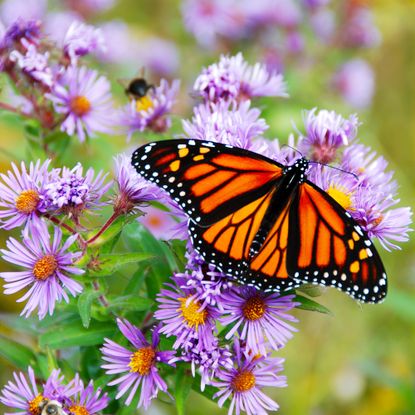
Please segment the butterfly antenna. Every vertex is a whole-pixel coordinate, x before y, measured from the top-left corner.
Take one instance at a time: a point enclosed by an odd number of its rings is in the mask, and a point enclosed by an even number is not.
[[[343,173],[352,175],[357,181],[359,180],[358,176],[356,174],[346,170],[327,164],[316,161],[310,160],[309,163],[312,164],[319,164],[319,165],[328,167],[339,171]]]
[[[282,146],[281,144],[281,149],[285,147],[287,147],[291,149],[297,153],[302,157],[304,157],[304,155],[297,149],[287,144],[283,144]]]

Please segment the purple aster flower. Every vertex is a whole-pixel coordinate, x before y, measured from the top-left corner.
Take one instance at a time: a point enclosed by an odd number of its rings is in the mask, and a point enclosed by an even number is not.
[[[184,0],[182,6],[182,12],[185,25],[188,31],[192,33],[200,44],[206,47],[214,47],[220,37],[227,38],[234,38],[240,37],[243,33],[240,22],[235,11],[238,3],[233,0]]]
[[[204,391],[206,385],[211,384],[212,380],[215,376],[217,370],[232,369],[233,365],[232,358],[232,354],[227,347],[220,347],[217,343],[208,349],[201,348],[197,340],[194,339],[187,345],[186,350],[181,350],[182,354],[172,359],[171,363],[179,361],[187,362],[191,364],[192,375],[194,378],[197,371],[201,377],[201,391]]]
[[[325,42],[327,45],[332,40],[335,33],[336,25],[336,18],[335,13],[331,10],[326,9],[318,10],[310,16],[310,24],[315,34],[319,40]]]
[[[340,93],[345,101],[352,106],[356,108],[363,109],[369,106],[371,103],[375,88],[375,78],[374,71],[368,63],[361,59],[353,59],[343,64],[333,77],[333,85]]]
[[[143,214],[137,218],[137,221],[143,225],[155,238],[163,240],[183,239],[182,231],[180,233],[180,227],[178,222],[172,214],[171,212],[152,206],[148,206],[143,209],[142,208]],[[184,239],[188,236],[186,231],[186,235]]]
[[[76,235],[70,237],[62,244],[62,231],[55,226],[53,239],[49,236],[47,225],[40,221],[38,225],[30,225],[23,234],[23,244],[11,237],[6,243],[8,250],[4,249],[0,250],[5,261],[22,267],[23,271],[13,272],[1,272],[0,277],[5,281],[4,288],[4,294],[13,294],[27,287],[28,290],[17,302],[28,301],[21,314],[27,317],[37,308],[39,319],[43,319],[48,312],[52,316],[55,307],[55,303],[64,300],[69,303],[67,291],[74,297],[82,291],[82,286],[71,278],[70,274],[79,275],[85,272],[72,264],[81,256],[81,252],[69,252],[68,250],[78,236]]]
[[[64,44],[64,40],[69,28],[75,21],[82,22],[82,18],[77,14],[68,10],[63,11],[53,11],[55,12],[48,11],[48,12],[44,19],[44,32],[49,39],[53,40],[57,47],[63,48]]]
[[[232,325],[232,327],[225,337],[228,339],[234,337],[237,332],[240,334],[241,339],[246,341],[246,348],[255,354],[266,355],[265,343],[268,342],[274,350],[281,348],[292,336],[292,332],[297,330],[287,322],[297,322],[298,320],[288,313],[291,310],[297,305],[293,300],[294,296],[290,295],[286,296],[282,296],[278,293],[266,294],[251,287],[236,287],[222,295],[222,305],[224,312],[220,320],[224,326]]]
[[[359,184],[366,188],[368,187],[377,192],[382,192],[386,194],[395,194],[397,189],[397,183],[393,179],[393,171],[387,171],[388,162],[381,156],[377,156],[376,152],[372,151],[371,148],[361,144],[354,144],[345,148],[342,158],[340,167],[344,170],[358,176]]]
[[[105,52],[97,51],[97,55],[99,59],[105,62],[122,65],[125,64],[132,64],[133,61],[142,60],[137,58],[139,45],[134,40],[127,24],[123,21],[113,20],[100,25],[105,44],[107,47]],[[142,66],[147,68],[147,64],[143,64]]]
[[[127,140],[129,141],[133,133],[137,131],[142,131],[149,129],[157,133],[165,132],[171,126],[171,119],[165,116],[170,112],[175,101],[175,97],[179,89],[180,84],[180,80],[174,80],[170,87],[166,80],[162,79],[159,86],[151,90],[143,97],[139,99],[134,99],[123,108],[119,116],[119,121],[121,125],[126,131],[128,135]]]
[[[3,183],[0,183],[0,218],[2,221],[0,227],[9,230],[26,224],[30,222],[39,222],[39,207],[40,207],[44,184],[49,175],[48,170],[50,159],[41,164],[39,159],[36,163],[31,162],[28,171],[24,162],[21,163],[21,172],[13,162],[12,164],[12,171],[10,170],[5,174],[0,174]]]
[[[51,93],[46,95],[54,104],[55,110],[59,113],[64,115],[64,120],[61,125],[61,130],[70,135],[77,133],[78,137],[82,143],[85,139],[86,135],[92,137],[95,132],[112,133],[111,127],[113,110],[112,106],[109,81],[103,76],[98,77],[98,73],[85,67],[78,68],[73,66],[69,66],[58,83],[54,85]]]
[[[176,340],[173,346],[176,349],[180,347],[186,348],[193,340],[197,340],[201,348],[209,349],[215,344],[216,340],[214,333],[216,331],[215,320],[219,316],[219,312],[214,308],[206,304],[202,309],[202,304],[194,300],[195,290],[186,286],[186,279],[179,275],[172,277],[173,284],[165,284],[170,288],[162,290],[157,299],[159,303],[158,309],[153,316],[162,322],[162,327],[159,332],[166,334],[168,337],[175,336]]]
[[[71,381],[67,386],[63,384],[63,376],[60,376],[60,370],[53,370],[46,383],[40,386],[37,382],[33,369],[29,366],[28,371],[28,380],[22,372],[13,374],[14,378],[14,382],[10,381],[7,384],[1,391],[0,402],[6,406],[21,410],[20,412],[6,413],[5,415],[14,415],[18,414],[25,415],[40,415],[40,407],[45,401],[58,399],[62,401],[69,398],[78,388],[75,380]]]
[[[46,86],[51,87],[53,83],[53,76],[51,68],[48,65],[49,53],[47,52],[43,54],[38,52],[36,46],[28,41],[27,39],[23,38],[21,42],[25,49],[25,55],[16,50],[12,51],[9,57],[10,61],[17,63],[24,73],[35,80],[40,82]]]
[[[71,397],[70,402],[67,406],[68,406],[69,412],[74,415],[96,415],[100,411],[107,407],[109,402],[109,398],[105,392],[102,396],[100,396],[102,392],[101,387],[95,390],[93,384],[92,379],[85,388],[82,381],[79,382],[80,389],[75,395]]]
[[[401,248],[392,241],[401,242],[405,242],[409,240],[408,233],[413,230],[409,227],[412,222],[412,212],[409,207],[393,208],[399,201],[399,199],[394,199],[392,195],[381,192],[376,192],[368,188],[361,187],[356,193],[354,197],[354,209],[350,212],[352,216],[362,227],[368,233],[369,237],[376,237],[384,248],[388,250]]]
[[[344,42],[347,46],[358,47],[374,47],[380,44],[381,38],[380,32],[373,22],[373,14],[368,8],[360,7],[354,7],[349,13],[347,17],[345,27],[342,34]]]
[[[100,200],[112,185],[112,182],[104,183],[107,176],[101,171],[95,176],[94,168],[89,168],[84,175],[82,166],[79,162],[74,168],[70,169],[66,167],[54,169],[48,180],[44,185],[44,190],[42,196],[42,211],[51,212],[63,213],[77,218],[82,211],[86,209],[93,209],[104,205]]]
[[[18,19],[29,21],[27,20],[38,21],[42,20],[46,13],[47,9],[47,0],[4,0],[1,5],[0,12],[1,20],[8,25],[15,23]]]
[[[187,137],[197,139],[214,141],[232,145],[238,147],[247,149],[261,153],[266,149],[261,141],[256,142],[254,138],[260,138],[268,126],[263,118],[260,118],[260,111],[256,108],[250,108],[250,101],[241,102],[240,105],[229,101],[227,102],[222,101],[217,103],[211,103],[201,104],[194,108],[194,115],[191,121],[183,120],[182,125]]]
[[[138,49],[137,53],[141,62],[143,62],[143,67],[148,68],[151,74],[156,74],[160,77],[172,75],[179,68],[179,54],[177,46],[174,43],[161,38],[151,37],[153,38],[146,39],[142,41],[137,45]]]
[[[102,366],[108,375],[118,374],[122,374],[122,376],[108,383],[109,386],[118,385],[118,393],[115,398],[118,399],[125,394],[131,389],[125,402],[126,406],[130,404],[136,393],[141,383],[141,388],[140,399],[137,407],[143,406],[146,410],[150,404],[151,400],[157,396],[159,389],[167,393],[167,385],[158,372],[158,365],[161,363],[173,365],[170,362],[174,356],[174,351],[159,351],[158,347],[160,339],[158,327],[154,327],[152,335],[152,340],[151,344],[147,341],[141,331],[126,320],[117,319],[118,328],[134,347],[134,351],[127,349],[108,339],[105,339],[105,343],[101,349],[104,361],[108,362]]]
[[[200,95],[207,101],[215,102],[228,99],[243,100],[261,96],[274,96],[287,97],[286,88],[282,74],[269,73],[264,65],[257,63],[251,67],[244,59],[241,52],[236,55],[231,57],[222,55],[218,63],[213,64],[208,67],[203,69],[202,72],[196,80],[194,86],[195,93]]]
[[[301,138],[296,142],[294,135],[290,134],[288,138],[287,145],[282,145],[278,139],[271,140],[261,139],[262,143],[266,148],[262,153],[266,156],[284,165],[289,165],[294,163],[298,159],[301,154],[296,149],[301,147]]]
[[[337,156],[337,151],[342,147],[348,144],[356,137],[357,131],[359,124],[358,118],[355,114],[346,119],[332,111],[322,110],[316,113],[317,109],[315,108],[304,113],[304,122],[306,131],[305,136],[301,136],[301,151],[307,154],[311,160],[320,162],[326,164],[333,162]]]
[[[282,370],[283,359],[262,356],[258,357],[241,348],[239,341],[237,339],[234,344],[234,367],[230,369],[225,368],[216,371],[216,375],[217,381],[213,381],[212,384],[220,389],[214,396],[214,398],[219,398],[218,404],[221,408],[225,402],[229,397],[231,400],[228,415],[232,415],[234,412],[238,415],[243,411],[250,415],[267,415],[268,411],[277,411],[279,407],[277,403],[262,392],[262,387],[286,387],[286,377],[277,374]]]
[[[200,304],[203,309],[208,305],[209,305],[222,311],[222,296],[229,288],[233,286],[232,280],[227,276],[216,269],[214,265],[210,264],[206,264],[197,252],[193,248],[189,242],[187,247],[186,254],[188,262],[186,266],[188,271],[184,274],[180,274],[186,281],[184,288],[190,288],[195,291],[191,298]]]
[[[138,174],[131,164],[131,157],[121,154],[114,158],[115,164],[115,171],[116,181],[118,189],[118,193],[114,202],[114,211],[119,211],[125,214],[132,212],[139,208],[138,204],[160,199],[162,192],[157,186],[151,183]]]
[[[25,39],[32,43],[37,44],[39,40],[41,33],[41,25],[39,21],[31,20],[26,20],[19,18],[7,28],[0,42],[0,52],[4,52],[5,50],[13,48],[15,46],[21,46],[21,40]]]
[[[63,42],[64,53],[69,57],[71,64],[76,65],[78,58],[96,51],[100,51],[104,52],[106,48],[103,35],[100,29],[90,25],[87,25],[78,21],[74,21],[68,29]]]

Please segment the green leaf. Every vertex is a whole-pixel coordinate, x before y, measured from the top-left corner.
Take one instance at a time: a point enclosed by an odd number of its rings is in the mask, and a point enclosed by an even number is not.
[[[58,349],[70,347],[100,345],[103,343],[104,337],[108,337],[113,335],[115,329],[114,325],[109,322],[102,323],[96,322],[87,329],[84,328],[79,320],[78,322],[52,328],[48,331],[40,335],[39,340],[39,344],[41,348],[48,346],[52,349]]]
[[[98,259],[99,265],[96,269],[90,269],[88,274],[92,277],[99,277],[112,275],[116,271],[122,266],[131,263],[138,263],[152,258],[152,254],[142,253],[127,253],[123,254],[116,253],[112,254],[103,254],[99,255]]]
[[[58,366],[55,354],[54,353],[50,348],[46,348],[46,354],[42,353],[37,354],[36,357],[38,365],[44,379],[47,379],[50,375],[50,374],[54,369],[58,369]]]
[[[30,348],[1,335],[0,336],[0,356],[10,362],[15,366],[21,369],[26,370],[29,365],[35,361],[35,356],[34,352]]]
[[[333,313],[326,307],[318,303],[313,300],[298,294],[297,294],[294,299],[293,301],[301,303],[299,304],[301,305],[297,305],[297,308],[309,311],[313,311],[322,313],[324,314],[333,315]]]
[[[322,287],[311,284],[305,284],[296,289],[296,291],[299,291],[310,297],[317,297],[322,295],[322,291],[323,289]]]
[[[150,298],[141,297],[133,295],[121,297],[108,298],[110,304],[108,308],[111,310],[120,308],[124,310],[133,311],[143,311],[147,310],[151,308],[154,302]]]
[[[185,406],[186,402],[191,390],[194,380],[189,369],[186,369],[186,365],[180,364],[176,370],[175,381],[174,386],[175,384],[174,396],[178,415],[185,415]]]
[[[101,292],[94,291],[88,290],[90,291],[85,291],[79,296],[77,304],[82,323],[85,328],[88,328],[91,320],[91,309],[93,301],[101,295]]]

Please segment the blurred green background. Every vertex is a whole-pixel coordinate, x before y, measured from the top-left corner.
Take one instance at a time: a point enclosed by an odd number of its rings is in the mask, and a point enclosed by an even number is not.
[[[384,304],[362,306],[345,295],[333,289],[328,289],[318,300],[332,311],[333,316],[297,311],[298,332],[279,355],[286,357],[285,372],[288,378],[289,387],[272,393],[281,406],[280,414],[292,415],[415,415],[415,267],[414,240],[402,245],[402,251],[381,252],[389,277],[390,287],[388,296]],[[389,161],[400,187],[401,206],[414,206],[415,186],[415,1],[374,0],[368,3],[372,9],[383,39],[381,45],[364,55],[373,65],[376,75],[376,92],[372,106],[358,114],[363,125],[358,132],[362,142],[371,146]],[[99,16],[99,20],[119,18],[131,25],[138,37],[157,35],[176,42],[180,53],[180,67],[176,76],[182,79],[181,95],[173,121],[175,126],[179,126],[179,117],[190,117],[191,110],[188,92],[201,67],[218,59],[219,52],[202,50],[184,29],[178,2],[163,0],[119,0],[114,8]],[[276,100],[264,100],[267,107],[264,116],[271,127],[267,137],[278,137],[284,141],[292,129],[291,120],[301,126],[301,110],[315,107],[333,109],[346,116],[354,111],[325,89],[325,69],[300,75],[298,69],[287,64],[286,69],[290,99],[286,101]],[[124,137],[95,139],[89,147],[74,143],[63,160],[71,166],[78,159],[88,166],[110,169],[112,155],[127,148]],[[0,119],[0,170],[8,170],[11,160],[17,161],[26,158],[22,129],[5,114]],[[192,391],[187,408],[189,415],[227,413]],[[114,94],[123,99],[122,89],[116,82],[117,78],[135,76],[141,68],[139,62],[136,68],[123,69],[109,74],[114,82]],[[168,403],[158,402],[144,414],[174,414],[174,407]],[[15,297],[1,295],[0,308],[2,313],[17,311]],[[9,379],[14,368],[0,358],[0,383],[4,384]],[[255,55],[253,45],[242,45],[241,49],[247,57]],[[17,340],[37,347],[31,338],[20,333]],[[10,233],[2,231],[0,241],[1,247]],[[2,261],[0,269],[5,271],[9,267]],[[0,330],[4,333],[6,329],[0,322]]]

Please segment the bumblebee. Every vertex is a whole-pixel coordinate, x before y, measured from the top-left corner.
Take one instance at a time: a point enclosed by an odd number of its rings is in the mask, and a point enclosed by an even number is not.
[[[130,96],[138,100],[146,96],[148,91],[151,89],[154,89],[154,85],[150,84],[148,84],[146,80],[143,78],[136,78],[132,80],[131,80],[128,86],[125,90],[125,93]]]
[[[64,411],[61,403],[55,400],[51,400],[45,399],[40,403],[38,409],[41,410],[40,415],[71,415]]]

